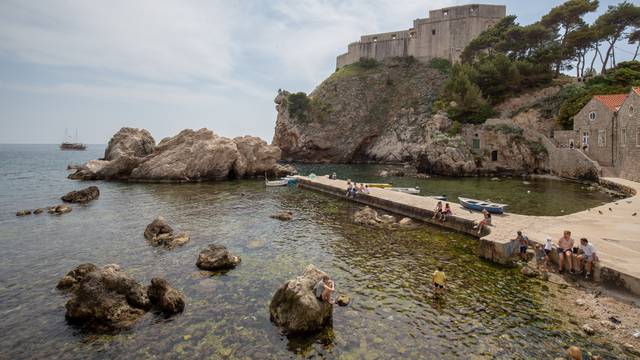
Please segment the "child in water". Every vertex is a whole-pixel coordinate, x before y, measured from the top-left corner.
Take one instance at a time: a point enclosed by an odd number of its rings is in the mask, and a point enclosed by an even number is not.
[[[445,273],[443,272],[443,268],[442,266],[438,266],[436,271],[433,273],[432,282],[435,289],[435,295],[439,295],[444,293],[447,280]]]
[[[334,300],[330,297],[335,290],[335,285],[328,275],[324,275],[320,281],[314,286],[315,295],[319,300],[324,301],[331,304],[334,304]]]

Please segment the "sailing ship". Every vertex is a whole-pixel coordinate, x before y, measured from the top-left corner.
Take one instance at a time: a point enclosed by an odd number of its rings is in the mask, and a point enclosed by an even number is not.
[[[82,143],[78,142],[78,133],[76,128],[75,138],[72,142],[69,135],[68,137],[67,129],[65,129],[65,139],[59,146],[60,150],[67,151],[82,151],[86,150],[86,145]]]

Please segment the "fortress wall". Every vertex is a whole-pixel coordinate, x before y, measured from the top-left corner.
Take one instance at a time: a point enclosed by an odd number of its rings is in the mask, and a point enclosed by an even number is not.
[[[338,57],[337,62],[337,66],[338,68],[358,61],[361,57],[372,58],[381,61],[387,58],[398,57],[405,57],[411,55],[409,52],[409,43],[414,40],[410,38],[400,38],[402,39],[388,40],[379,40],[375,42],[364,42],[354,43],[349,45],[349,52]]]

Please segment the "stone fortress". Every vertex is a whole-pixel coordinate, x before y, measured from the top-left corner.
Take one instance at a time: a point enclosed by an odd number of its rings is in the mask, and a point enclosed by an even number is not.
[[[362,36],[360,41],[348,44],[348,52],[337,57],[337,69],[356,62],[361,58],[373,58],[377,60],[383,60],[387,58],[412,56],[421,61],[427,61],[434,58],[441,58],[446,59],[453,63],[457,61],[467,44],[482,32],[506,16],[506,6],[500,5],[471,4],[429,11],[429,18],[417,19],[413,21],[413,27],[407,30],[367,35]]]

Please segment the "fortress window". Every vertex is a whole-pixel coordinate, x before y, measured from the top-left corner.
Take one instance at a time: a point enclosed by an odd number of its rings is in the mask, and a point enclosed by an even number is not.
[[[372,41],[373,39],[373,42],[377,42],[377,37],[373,37]]]
[[[472,6],[470,9],[470,15],[476,15],[478,11],[478,7],[476,6]]]
[[[409,36],[412,38],[415,37],[416,33],[417,32],[411,31],[413,32],[410,32]]]
[[[396,34],[392,34],[391,38],[393,39],[391,40],[395,40],[397,38]]]
[[[443,12],[443,16],[447,17],[449,13],[448,10],[444,10]]]
[[[493,150],[491,153],[491,161],[497,161],[498,159],[498,154],[497,150]]]
[[[432,35],[436,35],[436,29],[432,29]]]

